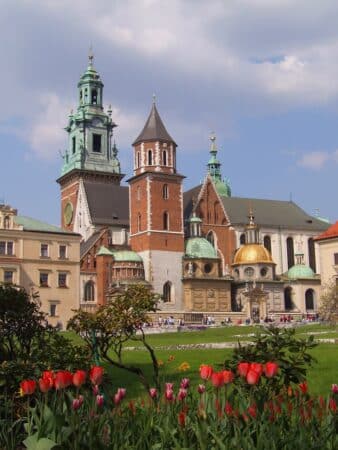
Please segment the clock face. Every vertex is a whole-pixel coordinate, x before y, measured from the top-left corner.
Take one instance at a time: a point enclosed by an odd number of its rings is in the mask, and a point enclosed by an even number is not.
[[[69,202],[65,205],[64,210],[64,221],[66,225],[70,225],[72,221],[73,215],[73,207],[72,203]]]

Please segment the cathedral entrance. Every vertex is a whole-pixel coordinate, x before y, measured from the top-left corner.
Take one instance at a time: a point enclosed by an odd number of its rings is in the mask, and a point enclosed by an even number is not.
[[[263,290],[263,284],[259,288],[254,281],[251,286],[247,283],[245,291],[243,293],[247,299],[248,305],[247,311],[250,319],[255,323],[259,323],[261,318],[264,319],[267,314],[267,308],[266,301],[268,296],[268,292]]]

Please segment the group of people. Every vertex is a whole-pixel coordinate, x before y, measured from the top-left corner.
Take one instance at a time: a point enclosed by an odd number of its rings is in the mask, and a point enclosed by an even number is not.
[[[163,319],[161,316],[159,316],[158,321],[158,326],[161,327],[174,326],[175,324],[175,320],[173,316],[168,316],[168,317]],[[183,326],[184,324],[184,319],[180,318],[178,319],[176,324],[179,326]]]

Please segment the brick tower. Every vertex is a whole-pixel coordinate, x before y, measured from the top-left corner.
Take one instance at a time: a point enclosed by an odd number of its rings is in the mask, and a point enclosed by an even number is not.
[[[154,101],[150,114],[142,131],[133,144],[134,150],[134,176],[128,180],[130,184],[130,242],[132,249],[140,254],[144,261],[145,277],[153,286],[154,291],[162,295],[163,302],[161,309],[174,311],[182,309],[182,258],[184,250],[183,199],[182,186],[183,176],[176,172],[176,144],[167,131],[161,119]]]
[[[93,66],[93,54],[89,53],[89,64],[78,84],[78,107],[75,113],[71,112],[66,129],[68,133],[68,145],[63,155],[63,164],[60,178],[56,181],[60,184],[61,192],[61,226],[66,229],[81,233],[85,239],[88,226],[88,208],[84,186],[84,181],[96,184],[114,184],[119,185],[123,176],[120,172],[120,164],[117,157],[117,149],[112,143],[113,128],[117,126],[111,119],[112,112],[110,107],[105,113],[103,106],[103,84],[98,73]]]

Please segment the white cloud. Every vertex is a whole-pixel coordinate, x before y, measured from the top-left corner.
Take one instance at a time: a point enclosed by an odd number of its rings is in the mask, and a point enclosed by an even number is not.
[[[331,159],[331,161],[337,159],[338,153],[337,151],[333,153],[330,153],[326,151],[314,151],[303,155],[299,161],[296,163],[300,166],[311,169],[315,170],[319,170],[323,168],[325,164],[329,162]]]

